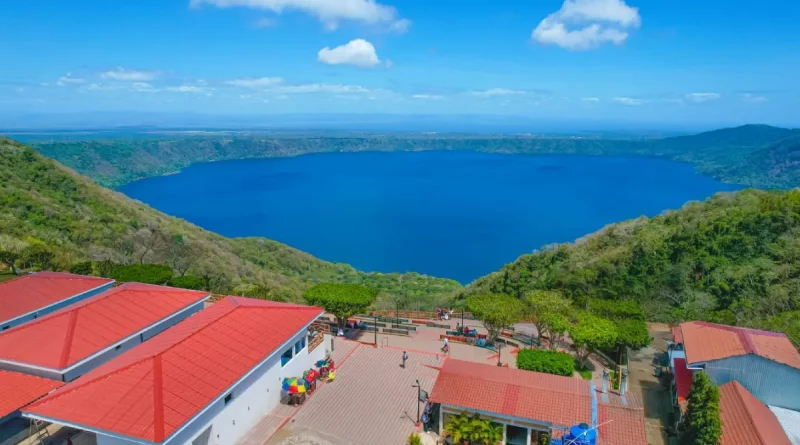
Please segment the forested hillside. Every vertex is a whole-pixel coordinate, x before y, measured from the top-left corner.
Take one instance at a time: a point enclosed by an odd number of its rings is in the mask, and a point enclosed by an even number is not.
[[[220,293],[234,292],[264,297],[297,298],[310,284],[322,281],[364,283],[381,290],[387,295],[403,295],[422,302],[429,302],[460,288],[455,281],[423,276],[414,273],[402,274],[362,273],[348,265],[328,263],[274,241],[262,238],[229,239],[204,230],[185,221],[166,215],[121,194],[98,186],[93,182],[36,153],[33,149],[0,136],[0,261],[16,268],[63,270],[74,269],[86,273],[108,274],[118,265],[150,263],[167,264],[177,278],[194,277],[203,286]]]
[[[800,131],[761,125],[747,125],[741,127],[717,130],[690,136],[643,140],[523,135],[470,135],[396,134],[361,136],[278,136],[244,132],[225,134],[155,136],[151,135],[103,140],[84,140],[66,139],[34,142],[34,147],[42,153],[92,178],[102,185],[115,187],[137,179],[174,172],[194,163],[234,159],[279,157],[322,152],[448,150],[466,150],[510,154],[567,154],[633,156],[655,156],[690,163],[703,173],[723,181],[763,188],[788,188],[800,186]]]
[[[522,297],[525,292],[536,289],[558,289],[582,306],[591,298],[617,300],[633,300],[641,304],[650,320],[668,322],[683,320],[701,320],[787,332],[795,343],[800,343],[800,190],[781,192],[747,190],[741,192],[719,194],[706,202],[688,204],[681,209],[651,219],[641,218],[611,225],[572,244],[565,244],[532,254],[524,255],[495,273],[477,280],[468,287],[470,293],[489,291]]]

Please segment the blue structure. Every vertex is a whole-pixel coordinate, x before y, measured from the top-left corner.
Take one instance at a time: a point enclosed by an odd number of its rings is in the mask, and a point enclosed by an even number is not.
[[[731,381],[736,380],[757,398],[765,404],[800,412],[800,369],[795,368],[754,354],[731,357],[710,361],[704,364],[703,368],[713,382],[720,386]]]
[[[597,430],[592,428],[587,424],[583,423],[578,425],[572,426],[562,440],[563,445],[596,445],[597,441]]]

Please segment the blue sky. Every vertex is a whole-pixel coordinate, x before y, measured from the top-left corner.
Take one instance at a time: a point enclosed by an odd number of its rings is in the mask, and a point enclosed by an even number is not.
[[[362,0],[139,0],[132,2],[100,0],[13,0],[0,3],[0,61],[0,113],[120,111],[261,114],[311,113],[508,114],[555,119],[601,119],[618,121],[800,124],[800,33],[795,30],[800,17],[800,3],[788,0],[739,1],[575,0],[478,1]]]

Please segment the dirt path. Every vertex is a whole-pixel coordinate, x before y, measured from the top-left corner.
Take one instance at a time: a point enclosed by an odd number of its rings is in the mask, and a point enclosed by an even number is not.
[[[629,390],[641,400],[644,407],[648,444],[653,445],[665,445],[669,443],[666,431],[669,415],[672,410],[668,386],[660,381],[654,374],[653,360],[656,355],[666,351],[666,342],[671,336],[669,328],[666,324],[648,324],[649,331],[654,340],[651,346],[631,354],[629,358]]]

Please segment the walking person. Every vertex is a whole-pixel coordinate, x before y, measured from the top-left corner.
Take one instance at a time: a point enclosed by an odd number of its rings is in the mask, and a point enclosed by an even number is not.
[[[446,356],[449,352],[449,342],[447,337],[445,337],[444,340],[442,350],[445,354]]]
[[[406,351],[403,351],[402,358],[402,364],[401,366],[404,370],[406,367],[406,362],[408,358],[408,355]]]

